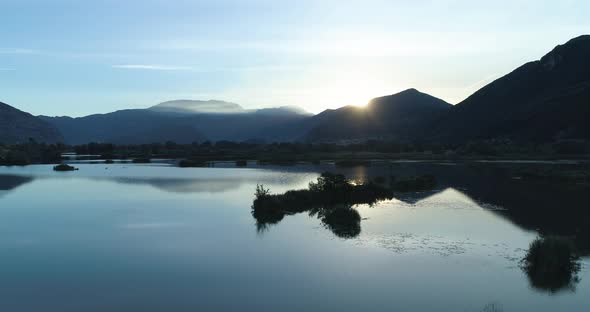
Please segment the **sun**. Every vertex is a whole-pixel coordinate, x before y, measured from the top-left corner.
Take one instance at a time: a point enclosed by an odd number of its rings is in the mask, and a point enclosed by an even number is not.
[[[377,97],[391,94],[396,88],[389,85],[382,81],[367,76],[357,75],[343,75],[339,77],[337,76],[324,77],[320,76],[307,81],[311,83],[315,82],[315,86],[306,88],[305,92],[299,101],[307,106],[311,111],[320,112],[326,109],[334,109],[346,106],[352,106],[362,108],[366,107],[370,100]]]

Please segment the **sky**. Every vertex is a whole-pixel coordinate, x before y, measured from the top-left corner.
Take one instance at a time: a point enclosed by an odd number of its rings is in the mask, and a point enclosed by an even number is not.
[[[456,104],[481,87],[529,61],[537,60],[557,45],[577,36],[590,33],[590,1],[556,1],[530,0],[492,1],[300,0],[242,0],[183,1],[179,0],[54,0],[0,0],[0,101],[36,115],[80,116],[129,108],[145,108],[166,100],[183,99],[231,101],[250,108],[296,105],[314,113],[347,105],[363,105],[373,98],[413,88]]]

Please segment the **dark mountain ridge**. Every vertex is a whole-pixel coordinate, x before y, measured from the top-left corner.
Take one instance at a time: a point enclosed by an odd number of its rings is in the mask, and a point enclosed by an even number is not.
[[[430,122],[451,108],[452,105],[442,100],[421,92],[415,89],[409,89],[398,93],[373,99],[364,107],[347,106],[334,110],[327,110],[313,117],[310,122],[312,126],[306,138],[312,141],[325,141],[377,139],[411,140],[415,134],[424,130]]]
[[[585,35],[573,39],[562,45],[558,46],[539,60],[527,63],[508,74],[487,85],[454,107],[440,119],[433,123],[425,137],[432,141],[442,141],[463,142],[467,140],[480,139],[507,138],[524,141],[551,141],[563,139],[590,138],[590,128],[586,119],[590,114],[590,35]]]
[[[53,143],[63,141],[63,138],[59,131],[52,125],[30,114],[17,109],[4,103],[0,102],[0,143],[10,144],[27,142],[32,139],[38,142]]]

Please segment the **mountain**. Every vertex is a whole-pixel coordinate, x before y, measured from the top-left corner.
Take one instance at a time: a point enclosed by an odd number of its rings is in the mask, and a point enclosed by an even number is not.
[[[539,142],[566,139],[590,139],[590,123],[586,120],[590,114],[590,35],[585,35],[573,39],[562,45],[558,46],[539,60],[527,63],[484,87],[454,107],[440,119],[434,122],[425,137],[431,141],[463,142],[475,139],[507,138],[525,142],[532,141]]]
[[[269,142],[280,141],[329,141],[378,138],[410,139],[432,120],[448,109],[451,105],[432,96],[411,89],[396,94],[374,99],[364,108],[349,106],[334,110],[328,110],[314,116],[298,107],[290,106],[252,110],[244,110],[237,104],[219,101],[190,101],[184,100],[165,102],[146,109],[123,110],[105,114],[100,114],[77,118],[39,116],[44,120],[54,125],[64,134],[66,144],[81,144],[91,142],[109,142],[121,144],[137,144],[170,141],[185,143],[208,140],[215,141],[223,140],[236,141],[252,140]]]
[[[374,99],[370,101],[366,107],[347,106],[333,110],[327,110],[311,118],[308,124],[310,128],[305,138],[310,141],[331,141],[363,139],[385,139],[408,140],[413,138],[418,133],[422,132],[429,123],[450,109],[452,105],[442,100],[421,92],[415,89],[409,89],[399,93]]]
[[[181,143],[201,142],[205,140],[217,141],[222,140],[238,141],[253,140],[265,141],[286,140],[292,140],[302,134],[293,134],[279,131],[282,125],[295,124],[309,117],[308,113],[298,108],[284,107],[255,110],[244,110],[237,104],[219,101],[193,101],[181,100],[162,103],[147,109],[122,110],[105,114],[99,114],[76,118],[39,116],[45,121],[52,124],[62,132],[67,144],[82,144],[90,142],[108,142],[120,144],[139,144],[170,141]]]
[[[247,111],[238,104],[229,102],[214,100],[205,101],[193,100],[174,100],[161,103],[151,107],[148,109],[150,110],[158,112],[200,114],[235,114],[246,113]]]
[[[63,138],[58,130],[50,124],[30,114],[17,109],[4,103],[0,102],[0,143],[4,143],[9,144],[26,142],[30,139],[33,139],[38,142],[54,143],[63,141]]]
[[[180,143],[189,143],[206,140],[204,136],[190,120],[172,115],[144,109],[136,109],[132,110],[122,110],[105,114],[96,114],[78,118],[66,117],[56,117],[38,116],[43,120],[55,126],[63,133],[66,144],[83,144],[91,142],[104,142],[120,144],[143,144],[159,142],[174,141]]]

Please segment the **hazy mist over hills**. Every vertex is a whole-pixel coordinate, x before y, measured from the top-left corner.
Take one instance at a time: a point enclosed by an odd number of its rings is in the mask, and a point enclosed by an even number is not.
[[[233,103],[215,100],[204,101],[194,100],[174,100],[161,103],[151,107],[149,109],[153,111],[164,112],[181,113],[196,114],[194,113],[207,114],[233,114],[246,113],[246,110],[241,107],[240,105]]]

